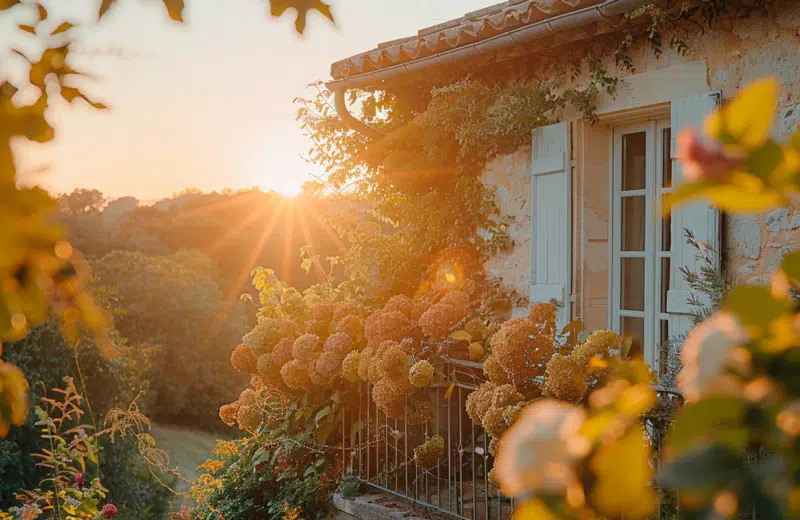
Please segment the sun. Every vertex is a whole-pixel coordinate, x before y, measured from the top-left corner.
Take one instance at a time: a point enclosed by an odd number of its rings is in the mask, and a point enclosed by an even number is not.
[[[302,193],[302,182],[298,182],[296,178],[289,177],[284,179],[275,179],[270,183],[265,185],[264,188],[273,191],[286,198],[294,198]]]

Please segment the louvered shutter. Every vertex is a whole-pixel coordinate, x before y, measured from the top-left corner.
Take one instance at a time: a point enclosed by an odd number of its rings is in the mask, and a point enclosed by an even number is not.
[[[570,319],[571,230],[570,147],[569,123],[563,122],[534,129],[532,139],[532,241],[531,282],[530,297],[531,303],[555,301],[562,303],[558,315],[559,331]]]
[[[686,266],[691,272],[699,272],[701,264],[696,249],[685,243],[684,229],[690,230],[699,243],[708,242],[716,252],[714,256],[718,268],[720,248],[720,215],[718,210],[705,201],[699,201],[692,204],[676,208],[671,217],[672,255],[669,290],[667,294],[667,311],[670,315],[669,322],[669,331],[671,336],[678,336],[686,333],[691,327],[691,315],[692,307],[687,304],[692,294],[679,268]],[[681,130],[693,126],[700,129],[706,116],[718,108],[721,96],[719,92],[710,92],[671,102],[671,141],[673,186],[681,185],[683,176],[680,163],[674,159],[676,150],[676,137]],[[697,299],[703,301],[704,295],[696,294]]]

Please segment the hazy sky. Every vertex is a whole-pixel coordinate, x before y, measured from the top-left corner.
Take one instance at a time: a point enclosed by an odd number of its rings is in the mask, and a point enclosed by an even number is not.
[[[331,0],[337,22],[335,27],[315,12],[309,17],[306,35],[300,38],[293,30],[293,12],[279,19],[268,18],[266,0],[187,0],[186,26],[170,23],[159,0],[122,0],[99,25],[88,26],[79,32],[81,47],[94,52],[123,48],[127,57],[83,56],[79,62],[102,79],[89,88],[95,97],[113,107],[107,112],[94,111],[79,103],[50,111],[49,119],[56,126],[57,138],[51,143],[19,146],[20,166],[28,178],[60,193],[78,187],[95,187],[112,197],[132,195],[145,200],[162,197],[190,186],[206,190],[259,186],[285,193],[295,192],[315,168],[301,158],[310,146],[294,119],[293,97],[303,94],[306,85],[317,79],[329,79],[329,63],[374,47],[377,43],[413,34],[419,29],[488,5],[493,0]],[[99,3],[94,0],[52,0],[76,19],[85,18]],[[0,39],[13,32],[11,24],[0,15]],[[45,164],[50,168],[42,173],[30,173]],[[7,74],[0,59],[0,77]]]

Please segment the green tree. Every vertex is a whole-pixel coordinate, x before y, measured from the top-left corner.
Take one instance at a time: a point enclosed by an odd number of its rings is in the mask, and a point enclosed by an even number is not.
[[[220,406],[235,397],[242,382],[229,367],[230,353],[247,330],[243,303],[227,303],[217,282],[208,274],[195,270],[199,266],[208,266],[210,262],[199,253],[181,253],[170,256],[149,256],[140,252],[115,251],[93,261],[94,272],[102,284],[110,289],[121,312],[116,319],[117,328],[133,343],[157,347],[152,357],[150,406],[149,413],[158,420],[200,427],[219,427],[217,413]]]

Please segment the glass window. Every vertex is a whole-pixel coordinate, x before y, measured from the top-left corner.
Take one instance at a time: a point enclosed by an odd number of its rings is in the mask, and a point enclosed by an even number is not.
[[[672,171],[671,148],[671,128],[666,128],[662,130],[662,188],[672,188]]]
[[[645,301],[644,293],[645,291],[645,269],[646,267],[644,258],[623,258],[621,269],[621,309],[632,311],[644,311]]]
[[[647,132],[638,132],[625,135],[622,138],[622,153],[623,157],[622,174],[622,191],[640,190],[646,188],[646,177],[647,173],[646,162]]]
[[[646,196],[640,196],[622,197],[622,251],[645,251],[646,229]]]

